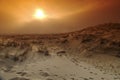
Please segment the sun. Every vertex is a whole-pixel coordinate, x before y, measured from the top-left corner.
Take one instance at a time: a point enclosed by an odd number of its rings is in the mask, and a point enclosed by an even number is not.
[[[36,10],[33,16],[34,16],[35,19],[45,19],[46,17],[46,15],[42,9],[36,9]]]

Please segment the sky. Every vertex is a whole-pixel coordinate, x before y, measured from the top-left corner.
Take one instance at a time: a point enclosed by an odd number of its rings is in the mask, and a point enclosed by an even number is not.
[[[120,0],[0,0],[0,34],[8,34],[12,33],[17,34],[30,34],[34,33],[37,34],[54,33],[58,33],[69,32],[79,30],[89,26],[91,26],[104,23],[115,22],[120,22]],[[42,20],[35,19],[34,15],[36,9],[42,9],[47,16],[45,19],[40,19]]]

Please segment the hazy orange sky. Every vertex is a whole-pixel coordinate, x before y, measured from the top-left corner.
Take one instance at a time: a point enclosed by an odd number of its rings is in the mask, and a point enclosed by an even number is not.
[[[120,0],[0,0],[0,32],[3,33],[19,33],[21,34],[26,33],[30,34],[31,33],[53,33],[66,32],[78,30],[84,28],[84,27],[98,24],[102,23],[115,22],[120,22]],[[49,16],[44,20],[35,20],[33,16],[33,13],[34,15],[36,9],[41,9]]]

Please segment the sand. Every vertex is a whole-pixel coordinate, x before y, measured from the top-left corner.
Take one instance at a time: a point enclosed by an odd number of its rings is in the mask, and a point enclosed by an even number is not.
[[[77,63],[77,64],[72,61],[66,57],[64,56],[60,57],[55,55],[52,56],[45,59],[36,60],[32,61],[27,61],[23,63],[15,65],[14,66],[10,71],[6,71],[5,73],[5,69],[6,70],[4,66],[4,70],[2,67],[3,70],[0,70],[0,75],[6,80],[26,80],[24,79],[33,80],[120,80],[120,77],[113,75],[110,73],[104,73],[104,71],[100,71],[100,70],[95,68],[95,67],[91,65],[81,61],[82,62]],[[18,77],[15,79],[13,78]],[[18,78],[20,79],[17,79]]]

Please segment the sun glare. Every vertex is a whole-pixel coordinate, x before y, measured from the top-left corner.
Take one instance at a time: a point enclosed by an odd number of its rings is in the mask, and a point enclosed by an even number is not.
[[[36,9],[34,16],[34,18],[38,19],[42,19],[46,18],[46,16],[43,10],[41,9]]]

